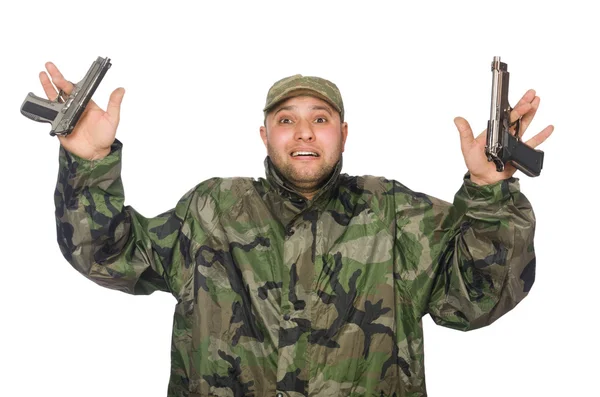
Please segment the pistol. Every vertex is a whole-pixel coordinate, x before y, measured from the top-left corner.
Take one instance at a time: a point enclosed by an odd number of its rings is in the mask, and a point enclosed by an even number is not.
[[[520,134],[520,118],[514,122],[510,123],[510,113],[512,109],[508,102],[509,76],[506,63],[502,63],[499,56],[494,56],[492,61],[491,68],[493,74],[492,85],[490,121],[488,121],[486,146],[485,150],[488,160],[494,162],[498,172],[503,171],[506,163],[510,161],[518,169],[528,176],[532,177],[539,176],[543,163],[544,152],[532,148],[521,141]],[[509,130],[515,126],[515,135],[511,134]]]
[[[99,57],[92,64],[84,78],[79,83],[75,84],[71,93],[67,97],[61,89],[56,99],[52,101],[37,96],[31,92],[26,97],[21,107],[21,114],[34,121],[50,123],[52,126],[50,133],[51,136],[68,136],[73,130],[89,101],[102,80],[106,72],[111,66],[110,59]]]

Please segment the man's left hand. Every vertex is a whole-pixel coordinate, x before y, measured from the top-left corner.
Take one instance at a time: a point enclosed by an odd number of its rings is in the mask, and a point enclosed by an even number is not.
[[[461,148],[466,165],[470,173],[472,181],[479,185],[483,185],[492,184],[502,180],[509,178],[515,173],[516,169],[509,161],[502,172],[498,172],[494,162],[488,161],[485,151],[487,130],[485,130],[475,138],[472,130],[467,120],[461,117],[455,117],[454,122],[460,134]],[[510,113],[510,119],[511,123],[521,117],[520,136],[524,134],[534,117],[540,104],[540,99],[534,90],[530,89],[524,95]],[[533,148],[541,144],[552,134],[554,127],[550,125],[524,143]],[[515,133],[511,128],[511,133]]]

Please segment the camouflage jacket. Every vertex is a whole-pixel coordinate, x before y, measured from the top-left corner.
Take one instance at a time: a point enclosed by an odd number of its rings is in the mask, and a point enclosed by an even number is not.
[[[110,155],[98,162],[85,161],[61,149],[58,181],[55,196],[58,241],[63,255],[78,271],[100,285],[134,294],[149,294],[156,290],[169,291],[177,300],[173,324],[169,396],[327,396],[426,396],[422,317],[428,313],[437,324],[465,331],[488,325],[508,311],[527,295],[535,279],[534,214],[515,178],[480,188],[466,177],[452,204],[410,190],[396,181],[372,176],[356,177],[340,173],[341,164],[311,202],[304,199],[287,186],[266,158],[266,179],[235,178],[207,180],[185,194],[174,209],[149,220],[125,204],[120,174],[122,145],[116,140]]]

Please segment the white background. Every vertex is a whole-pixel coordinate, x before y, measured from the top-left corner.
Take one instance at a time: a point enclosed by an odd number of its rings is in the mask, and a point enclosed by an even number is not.
[[[113,88],[126,87],[118,138],[124,143],[123,172],[127,202],[146,216],[154,216],[174,206],[180,196],[197,183],[213,176],[262,176],[265,150],[258,135],[267,88],[279,78],[297,73],[326,77],[338,85],[344,98],[350,131],[343,164],[345,173],[382,175],[399,180],[413,189],[451,201],[465,171],[453,118],[464,115],[478,133],[485,128],[489,116],[492,56],[500,55],[510,70],[510,100],[513,105],[527,89],[534,88],[543,100],[528,136],[553,123],[556,132],[541,148],[546,154],[542,176],[530,179],[520,174],[522,190],[532,202],[537,216],[537,279],[529,297],[490,327],[467,333],[437,327],[429,317],[424,318],[427,384],[430,396],[597,396],[598,356],[598,222],[597,184],[599,27],[591,2],[464,1],[392,2],[241,1],[201,2],[83,2],[51,1],[4,2],[0,14],[2,96],[0,102],[2,143],[1,182],[0,396],[165,396],[169,373],[171,321],[175,300],[163,292],[139,298],[99,287],[74,271],[61,255],[56,242],[53,194],[57,171],[58,141],[48,135],[51,126],[32,122],[19,114],[19,107],[28,92],[44,95],[37,76],[46,61],[54,61],[68,79],[79,82],[96,56],[111,57],[113,65],[93,98],[104,107]]]

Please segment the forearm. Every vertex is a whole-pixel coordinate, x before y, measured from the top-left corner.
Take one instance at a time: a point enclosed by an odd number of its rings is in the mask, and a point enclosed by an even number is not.
[[[454,230],[446,238],[435,265],[436,274],[429,307],[430,314],[438,324],[465,330],[478,328],[490,324],[517,305],[529,293],[535,273],[535,256],[533,245],[535,218],[530,203],[519,190],[518,182],[512,179],[485,186],[477,186],[466,178],[463,188],[456,195],[448,221],[453,223],[452,228],[448,223],[443,229]]]
[[[149,293],[156,289],[166,290],[167,286],[163,276],[162,268],[152,252],[152,243],[147,231],[149,221],[135,212],[132,208],[124,206],[124,196],[121,178],[121,144],[116,140],[108,156],[98,161],[87,161],[71,154],[61,148],[59,175],[55,194],[56,218],[58,243],[65,258],[81,273],[100,285],[130,293]],[[150,286],[139,284],[140,279],[148,279],[152,281]]]

